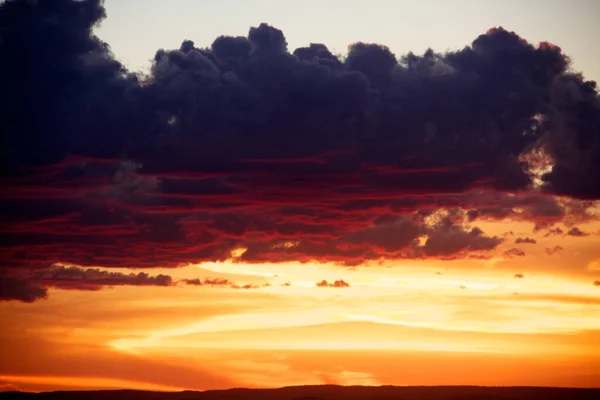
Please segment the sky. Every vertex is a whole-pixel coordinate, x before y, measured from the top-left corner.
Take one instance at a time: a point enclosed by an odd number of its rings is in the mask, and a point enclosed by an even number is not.
[[[600,64],[595,44],[600,34],[594,18],[600,11],[596,1],[384,1],[362,2],[189,1],[9,0],[0,3],[0,48],[7,61],[0,64],[2,140],[0,210],[0,390],[33,391],[126,388],[169,391],[318,384],[369,385],[523,385],[593,387],[600,381],[600,101],[594,81],[600,79]]]
[[[326,44],[334,53],[346,54],[348,45],[360,41],[384,44],[399,56],[410,51],[421,53],[430,48],[440,52],[459,49],[471,43],[475,37],[495,26],[502,26],[517,33],[533,43],[547,41],[560,46],[571,59],[575,70],[585,72],[587,79],[600,80],[600,65],[595,44],[600,36],[597,17],[600,12],[600,4],[594,0],[563,1],[559,0],[488,0],[484,1],[470,0],[447,1],[443,0],[375,0],[371,1],[351,0],[305,1],[283,0],[206,0],[201,2],[190,0],[107,0],[106,7],[109,16],[95,32],[108,43],[118,59],[134,70],[147,70],[157,48],[174,48],[184,39],[194,40],[199,46],[207,46],[219,35],[245,36],[250,26],[266,22],[283,30],[290,48],[294,49],[314,42]]]

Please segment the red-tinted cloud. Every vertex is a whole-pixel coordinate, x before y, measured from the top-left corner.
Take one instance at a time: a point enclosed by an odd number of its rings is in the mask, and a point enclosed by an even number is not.
[[[600,117],[596,84],[570,72],[568,59],[557,46],[529,44],[514,33],[497,27],[476,38],[469,46],[455,52],[395,55],[383,45],[359,43],[351,44],[347,57],[341,60],[320,43],[289,52],[284,32],[266,24],[250,29],[247,37],[221,36],[206,48],[185,40],[178,49],[156,51],[149,74],[141,79],[113,58],[108,46],[91,33],[105,15],[101,0],[58,0],[45,2],[5,1],[0,6],[3,53],[10,62],[0,63],[0,85],[3,89],[0,111],[3,134],[0,176],[0,277],[12,283],[12,271],[44,270],[54,263],[111,267],[176,267],[187,263],[230,260],[233,250],[245,249],[238,262],[320,261],[356,265],[369,261],[427,258],[451,259],[486,256],[505,239],[487,234],[475,225],[480,221],[509,219],[533,222],[538,229],[547,229],[558,223],[580,223],[592,217],[585,212],[593,199],[600,199],[598,156]],[[16,290],[23,299],[44,297],[34,273]],[[542,188],[534,189],[532,171],[542,158],[554,165],[541,179]],[[87,278],[81,288],[93,288],[96,281],[117,277]],[[433,210],[447,210],[446,217],[430,220]],[[135,278],[152,285],[165,280],[147,278]],[[79,287],[73,279],[61,281],[63,286]],[[34,48],[34,57],[22,52]]]

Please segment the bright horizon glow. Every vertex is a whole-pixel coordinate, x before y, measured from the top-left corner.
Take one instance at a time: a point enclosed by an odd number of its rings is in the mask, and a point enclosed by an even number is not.
[[[10,177],[11,185],[0,201],[15,210],[15,221],[2,222],[0,234],[11,243],[1,246],[4,268],[0,309],[0,391],[127,389],[171,391],[329,384],[350,385],[463,385],[599,387],[600,381],[600,200],[575,200],[548,192],[600,199],[593,180],[574,180],[574,188],[558,189],[562,178],[542,187],[542,175],[550,170],[550,154],[557,166],[576,164],[571,154],[594,155],[580,134],[577,151],[567,148],[564,162],[552,146],[560,147],[564,127],[573,137],[595,122],[596,97],[581,103],[585,90],[561,111],[561,93],[571,94],[562,56],[542,45],[523,67],[497,68],[487,77],[486,68],[505,56],[486,58],[486,50],[460,53],[475,66],[464,70],[449,57],[435,62],[431,75],[423,75],[419,67],[393,70],[408,81],[377,97],[379,71],[370,82],[348,62],[342,72],[262,50],[260,39],[241,43],[249,61],[239,71],[232,67],[239,53],[173,52],[188,61],[164,65],[165,71],[129,87],[109,81],[113,59],[102,52],[101,68],[69,80],[65,102],[56,101],[59,118],[44,108],[31,124],[32,134],[20,134],[20,112],[7,125],[15,132],[14,172],[37,163],[36,154],[58,159],[74,149],[83,153],[62,164],[33,168],[39,175]],[[321,42],[337,55],[345,55],[350,44],[358,42],[386,44],[398,59],[409,52],[460,50],[491,28],[501,26],[537,46],[542,41],[557,44],[571,59],[571,72],[581,71],[588,80],[600,80],[599,24],[600,0],[302,0],[105,0],[107,18],[93,31],[129,70],[148,73],[157,49],[178,49],[183,40],[193,40],[198,48],[208,47],[220,35],[244,36],[263,21],[283,31],[289,50]],[[498,192],[527,186],[510,180],[516,154],[530,159],[531,187],[520,193]],[[289,94],[270,89],[271,69],[262,69],[263,54],[269,68],[281,60],[292,63],[280,82],[292,82]],[[67,46],[82,47],[66,54],[69,63],[87,65],[89,46],[69,36]],[[70,256],[79,263],[105,263],[90,278],[67,261]],[[538,124],[542,118],[548,118],[546,153],[531,149],[539,145]],[[304,93],[292,76],[304,77],[305,66],[317,84]],[[16,109],[29,106],[29,91],[13,86]],[[360,155],[373,127],[381,128],[380,141]],[[240,263],[246,245],[250,260],[312,260],[308,262]],[[80,271],[56,278],[44,266],[59,259],[53,266]],[[449,164],[437,161],[467,142],[467,165],[460,148]],[[502,95],[480,108],[472,106],[496,90]],[[55,102],[53,81],[38,104]],[[322,87],[340,97],[315,101]],[[581,110],[592,115],[571,132]],[[516,84],[499,88],[506,70]],[[305,138],[317,141],[323,130],[324,146],[310,147]],[[289,143],[277,136],[284,128],[295,135]],[[90,29],[74,17],[74,33]],[[103,101],[88,101],[78,84]],[[407,126],[407,144],[393,136]],[[590,163],[573,171],[590,173],[598,165]],[[83,86],[88,74],[101,83]],[[53,49],[45,57],[55,72]],[[55,15],[39,13],[53,27]],[[319,262],[323,260],[347,260],[347,265]],[[477,87],[486,79],[498,85]],[[206,107],[213,100],[224,109]],[[523,95],[515,87],[525,81]]]

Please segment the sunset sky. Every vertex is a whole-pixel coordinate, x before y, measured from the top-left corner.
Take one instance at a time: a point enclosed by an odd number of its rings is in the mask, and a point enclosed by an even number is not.
[[[598,387],[600,372],[600,98],[594,81],[600,79],[598,1],[318,1],[0,0],[0,124],[4,154],[0,161],[0,389],[33,391],[126,388],[170,391],[319,384],[366,385],[520,385]]]

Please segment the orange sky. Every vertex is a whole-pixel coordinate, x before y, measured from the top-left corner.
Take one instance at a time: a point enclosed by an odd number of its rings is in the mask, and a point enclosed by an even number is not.
[[[158,1],[155,7],[129,7],[123,1],[85,0],[0,0],[0,48],[8,62],[0,64],[0,125],[3,132],[0,185],[0,390],[36,391],[125,388],[174,391],[318,384],[365,385],[521,385],[593,387],[600,383],[600,99],[589,37],[596,24],[597,2],[506,7],[505,2],[454,5],[408,1],[377,7],[365,2],[356,9],[345,2],[301,2],[302,13],[283,3],[220,8],[226,2],[188,2],[189,7]]]
[[[220,277],[237,283],[272,284],[251,290],[204,286],[136,287],[123,286],[96,291],[50,290],[49,299],[28,304],[17,302],[0,302],[0,316],[3,322],[0,379],[3,389],[40,390],[94,388],[132,388],[169,390],[241,387],[274,387],[286,385],[331,383],[376,385],[453,384],[595,386],[600,376],[600,290],[590,280],[598,274],[597,236],[575,237],[546,237],[531,232],[531,223],[489,223],[485,230],[493,233],[512,230],[515,236],[526,235],[539,241],[537,245],[517,246],[527,250],[526,257],[506,258],[502,252],[515,246],[508,240],[491,260],[410,261],[350,268],[324,264],[257,264],[213,263],[151,272],[169,273],[174,279]],[[350,284],[347,288],[317,288],[315,283],[324,279],[330,282],[341,279]],[[559,244],[566,250],[550,256],[542,250]],[[580,225],[581,230],[598,231],[600,223]]]

